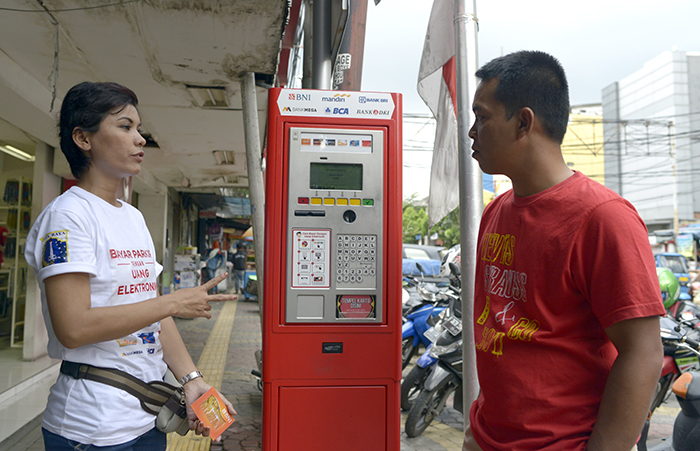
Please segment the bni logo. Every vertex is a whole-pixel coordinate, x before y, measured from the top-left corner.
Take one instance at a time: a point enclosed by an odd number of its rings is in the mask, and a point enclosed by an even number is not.
[[[311,99],[311,94],[294,93],[290,93],[289,96],[289,100],[302,101],[310,101]]]

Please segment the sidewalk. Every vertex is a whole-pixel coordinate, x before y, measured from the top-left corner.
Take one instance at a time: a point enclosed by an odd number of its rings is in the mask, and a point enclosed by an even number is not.
[[[221,392],[233,403],[238,413],[235,423],[223,434],[221,444],[212,443],[210,451],[254,451],[261,450],[262,393],[257,389],[255,378],[249,372],[256,367],[254,352],[262,347],[259,310],[256,302],[237,302],[236,314],[230,337]],[[409,438],[403,432],[401,438],[401,451],[461,451],[462,423],[461,413],[447,407],[439,418],[421,437]],[[199,360],[203,348],[208,336],[207,330],[219,316],[216,311],[211,321],[199,320],[177,320],[178,327],[195,362]],[[402,424],[405,423],[405,413],[402,417]],[[212,311],[220,309],[216,305]]]
[[[215,386],[232,402],[238,413],[235,417],[236,421],[222,436],[221,442],[217,444],[189,434],[183,438],[173,434],[169,437],[168,451],[190,450],[211,451],[261,451],[262,393],[257,389],[256,380],[249,372],[256,367],[254,352],[261,348],[260,318],[257,302],[236,301],[213,305],[211,320],[199,319],[189,320],[175,319],[191,356],[205,376],[208,382]],[[401,438],[401,451],[460,451],[462,439],[462,415],[448,406],[420,437],[408,438],[402,429]],[[673,422],[679,407],[672,396],[668,403],[664,405],[655,413],[649,437],[649,444],[658,443],[659,439],[671,434]],[[23,430],[24,436],[18,443],[10,447],[4,447],[0,443],[0,451],[44,451],[39,422]],[[405,412],[402,416],[402,426],[405,422]]]

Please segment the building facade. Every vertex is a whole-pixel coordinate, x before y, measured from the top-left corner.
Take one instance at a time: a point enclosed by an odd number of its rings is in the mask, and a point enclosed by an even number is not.
[[[700,145],[697,141],[700,128],[700,53],[673,50],[664,52],[648,62],[640,69],[603,89],[602,97],[605,149],[605,184],[633,203],[650,230],[674,229],[680,224],[693,222],[700,217],[700,179],[696,175],[700,175]]]

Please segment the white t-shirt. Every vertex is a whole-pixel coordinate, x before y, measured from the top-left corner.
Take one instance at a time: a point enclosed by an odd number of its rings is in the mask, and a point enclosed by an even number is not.
[[[156,262],[153,242],[142,215],[137,209],[125,203],[117,207],[76,186],[52,201],[38,217],[27,237],[25,255],[27,262],[34,268],[42,296],[42,308],[48,333],[48,354],[53,358],[117,369],[127,372],[144,381],[162,380],[167,368],[164,362],[160,338],[160,321],[119,339],[68,349],[59,342],[52,328],[46,300],[44,281],[47,277],[68,273],[88,273],[90,277],[91,304],[93,308],[134,303],[157,297],[157,278],[163,267]],[[121,444],[142,435],[154,427],[154,417],[143,410],[138,399],[122,390],[95,381],[79,380],[60,374],[50,393],[42,424],[47,430],[71,440],[101,446]]]

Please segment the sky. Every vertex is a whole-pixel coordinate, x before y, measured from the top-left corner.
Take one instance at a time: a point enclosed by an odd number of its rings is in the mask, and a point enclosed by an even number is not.
[[[501,55],[520,50],[538,50],[547,52],[559,59],[568,75],[571,105],[600,103],[603,88],[626,77],[663,52],[673,50],[700,52],[700,0],[587,0],[583,2],[571,2],[563,0],[476,0],[476,15],[479,21],[477,66]],[[363,67],[362,91],[400,92],[404,95],[404,114],[430,114],[416,90],[418,70],[432,4],[432,0],[383,0],[377,5],[369,0]],[[413,181],[410,189],[427,196],[427,182],[415,183],[420,178],[425,179],[426,155],[412,155],[420,152],[406,152],[405,159],[418,172],[412,173],[409,166],[403,176]],[[411,130],[408,136],[404,136],[404,141],[411,141]],[[409,195],[404,184],[404,196]]]
[[[647,62],[662,52],[676,47],[680,50],[700,52],[700,0],[587,0],[583,2],[571,2],[560,0],[476,0],[476,12],[479,22],[477,41],[479,66],[500,55],[520,50],[539,50],[547,52],[559,59],[567,73],[572,105],[601,102],[601,89],[639,69]],[[400,92],[404,94],[404,113],[428,113],[416,91],[417,76],[432,0],[383,0],[377,5],[369,0],[368,9],[362,85],[362,90]]]

